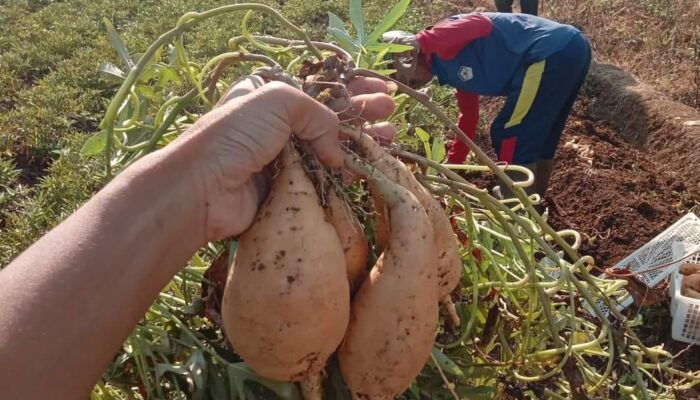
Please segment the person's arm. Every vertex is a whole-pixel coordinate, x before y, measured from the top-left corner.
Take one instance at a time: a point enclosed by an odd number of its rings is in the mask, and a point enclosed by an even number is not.
[[[148,156],[120,175],[74,214],[28,249],[0,273],[0,386],[7,399],[34,399],[50,397],[58,399],[85,398],[125,338],[153,300],[154,296],[204,242],[202,184],[194,177],[191,153],[169,149]]]
[[[447,19],[443,21],[431,28],[422,31],[417,34],[416,38],[420,46],[421,53],[425,55],[426,62],[430,65],[432,54],[436,55],[442,59],[447,60],[451,60],[466,46],[473,41],[486,36],[490,34],[492,29],[492,21],[486,16],[479,14],[468,14]]]
[[[0,273],[0,397],[10,399],[77,399],[86,397],[125,339],[165,284],[182,267],[195,251],[207,242],[240,233],[249,226],[264,195],[258,172],[277,156],[292,132],[309,141],[320,159],[331,166],[341,166],[343,154],[338,143],[338,119],[332,111],[299,91],[280,83],[270,83],[260,89],[244,88],[238,97],[205,115],[179,139],[167,147],[143,158],[120,174],[81,208],[24,252]],[[385,96],[352,101],[357,109],[372,110],[383,119],[394,110],[375,111],[392,98]],[[261,85],[258,77],[248,79]]]
[[[470,139],[474,140],[476,136],[476,130],[478,125],[479,115],[479,95],[457,90],[455,94],[460,112],[458,126]],[[448,152],[447,163],[454,164],[460,164],[464,162],[470,150],[465,143],[458,139],[456,139],[450,142]]]

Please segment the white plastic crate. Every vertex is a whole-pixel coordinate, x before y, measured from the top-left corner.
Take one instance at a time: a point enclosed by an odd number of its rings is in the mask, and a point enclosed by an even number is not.
[[[677,263],[671,263],[679,259],[674,252],[674,243],[681,245],[686,250],[700,246],[700,219],[694,213],[689,213],[627,257],[616,264],[613,269],[629,268],[631,272],[645,271],[661,265],[668,264],[665,268],[656,269],[647,273],[642,273],[636,276],[649,287],[655,286],[662,281],[678,267]],[[618,299],[617,309],[621,311],[633,303],[632,297],[628,294]],[[598,299],[597,304],[605,314],[609,314],[609,310],[602,301]]]
[[[671,299],[671,314],[673,319],[672,328],[672,336],[674,340],[682,341],[688,343],[700,344],[700,299],[683,296],[680,290],[683,277],[676,268],[673,273],[669,288]],[[679,259],[687,255],[700,250],[700,246],[696,246],[687,250],[680,244],[675,246],[674,250],[675,256]],[[700,254],[695,254],[680,264],[687,262],[692,262],[700,264]]]

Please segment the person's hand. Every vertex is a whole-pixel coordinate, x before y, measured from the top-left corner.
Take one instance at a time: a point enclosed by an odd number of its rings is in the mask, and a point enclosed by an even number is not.
[[[343,154],[338,137],[339,119],[333,111],[298,90],[279,82],[264,83],[260,77],[250,76],[241,80],[228,91],[216,108],[198,120],[182,138],[174,143],[171,150],[188,153],[190,159],[195,160],[194,193],[205,208],[205,240],[216,240],[243,232],[252,222],[256,213],[266,194],[267,180],[261,172],[265,166],[275,159],[289,139],[291,133],[304,140],[308,141],[320,160],[332,168],[342,167]],[[357,78],[348,85],[348,89],[357,96],[352,97],[351,106],[343,115],[355,115],[369,121],[388,117],[394,110],[393,100],[387,95],[388,87],[383,81],[369,78]],[[367,129],[387,140],[392,140],[395,133],[394,127],[383,122]]]
[[[338,140],[339,119],[334,112],[297,90],[280,83],[264,84],[259,78],[249,77],[235,86],[220,105],[203,117],[172,144],[139,160],[123,171],[83,206],[29,248],[1,271],[0,286],[0,359],[16,360],[12,363],[0,363],[1,398],[22,399],[43,398],[47,392],[60,399],[85,398],[133,327],[138,323],[158,293],[206,241],[216,240],[242,232],[250,225],[265,195],[265,180],[259,172],[278,155],[293,133],[310,143],[320,160],[333,167],[341,166],[344,155]],[[393,103],[387,94],[368,94],[355,97],[349,111],[362,110],[365,119],[385,118],[393,111]],[[47,333],[60,332],[59,341]],[[77,319],[65,318],[65,314],[82,316]]]

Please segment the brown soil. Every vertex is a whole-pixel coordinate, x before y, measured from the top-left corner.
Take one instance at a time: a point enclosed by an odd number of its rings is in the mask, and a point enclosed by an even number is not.
[[[556,156],[557,164],[545,202],[550,211],[550,223],[555,229],[574,228],[584,235],[581,253],[593,256],[600,267],[610,267],[646,243],[682,216],[695,204],[688,194],[685,183],[676,179],[669,170],[674,166],[655,162],[647,151],[637,148],[623,140],[607,122],[594,120],[587,112],[586,107],[589,100],[583,99],[578,104],[571,117]]]
[[[591,68],[587,82],[592,101],[589,110],[594,117],[611,122],[622,138],[640,148],[646,149],[649,158],[655,159],[658,165],[663,166],[662,171],[685,183],[689,192],[700,198],[700,183],[698,179],[700,166],[700,111],[671,100],[662,92],[633,78],[628,72],[609,65],[594,63]]]

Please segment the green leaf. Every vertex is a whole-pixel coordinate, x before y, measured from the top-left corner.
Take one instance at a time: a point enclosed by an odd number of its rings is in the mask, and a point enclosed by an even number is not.
[[[495,398],[496,392],[496,387],[490,386],[476,386],[472,387],[459,385],[456,389],[456,393],[461,397],[459,398],[467,398],[471,400],[489,400]]]
[[[331,12],[328,12],[329,19],[329,23],[328,28],[331,29],[336,29],[343,32],[347,35],[349,36],[349,35],[345,26],[343,22],[338,16]]]
[[[182,79],[181,78],[175,69],[167,66],[161,66],[158,76],[158,81],[157,86],[161,88],[165,86],[170,82],[181,83]]]
[[[375,73],[385,76],[389,76],[395,73],[397,71],[394,69],[384,69],[380,70],[374,70]]]
[[[345,32],[338,30],[334,28],[328,28],[328,32],[336,43],[344,49],[352,53],[358,53],[361,49],[359,45]]]
[[[86,156],[92,156],[97,155],[103,152],[106,146],[107,135],[107,131],[103,129],[99,134],[91,136],[84,144],[81,150],[81,155]]]
[[[234,388],[241,398],[245,398],[243,391],[243,385],[245,381],[252,381],[257,383],[272,391],[283,400],[300,400],[301,397],[294,383],[273,381],[262,377],[257,374],[244,362],[239,363],[230,364],[227,368],[229,379],[233,381]]]
[[[432,152],[431,149],[429,139],[430,141],[430,136],[426,131],[419,127],[415,127],[415,132],[418,137],[422,143],[424,148],[425,155],[426,157],[430,157]]]
[[[417,136],[424,142],[428,142],[430,137],[430,136],[426,131],[419,127],[416,127],[415,131]],[[430,153],[429,151],[428,154]]]
[[[127,75],[123,71],[114,65],[110,63],[104,63],[100,64],[97,71],[100,75],[104,79],[118,83],[122,83]]]
[[[413,48],[412,46],[394,43],[374,43],[366,46],[367,51],[376,51],[378,52],[383,51],[389,53],[401,53],[412,50]]]
[[[365,44],[370,44],[375,42],[379,40],[382,34],[389,30],[403,15],[406,11],[410,3],[410,0],[400,0],[398,4],[392,8],[389,12],[366,39]]]
[[[430,159],[440,164],[444,159],[446,155],[445,144],[444,140],[440,137],[434,137],[431,147],[432,149]],[[430,174],[437,174],[437,172],[431,170]]]
[[[143,96],[144,98],[153,100],[155,98],[156,94],[155,88],[150,86],[144,85],[136,85],[135,89],[137,93],[140,97]]]
[[[226,382],[226,378],[220,374],[213,368],[208,368],[207,391],[211,399],[227,399],[231,397],[228,394],[228,390],[224,382]]]
[[[412,382],[410,388],[409,386],[408,392],[415,398],[420,398],[420,390],[418,386],[415,381],[413,382]]]
[[[362,47],[350,36],[344,24],[340,18],[332,12],[328,12],[329,20],[329,25],[327,30],[333,39],[335,41],[344,49],[353,53],[358,53]]]
[[[207,370],[209,366],[204,356],[203,350],[199,349],[195,349],[190,357],[184,365],[187,369],[194,385],[194,392],[192,395],[193,400],[203,400],[206,393],[207,381]]]
[[[364,44],[365,40],[364,19],[362,9],[362,0],[350,0],[350,7],[349,11],[351,20],[357,34],[358,40],[359,43]]]
[[[463,368],[463,371],[466,378],[491,378],[497,374],[497,370],[493,367],[489,366],[482,366],[477,365]]]
[[[205,383],[207,364],[202,354],[203,350],[195,349],[191,357],[183,365],[179,365],[167,363],[160,363],[156,364],[155,369],[156,381],[160,381],[166,372],[170,372],[183,378],[194,388],[193,400],[200,400],[204,396],[206,387]]]
[[[385,57],[387,53],[387,49],[385,49],[380,51],[373,54],[371,58],[371,64],[370,69],[383,69],[388,66],[391,62],[390,60],[386,60]]]
[[[243,389],[245,381],[245,377],[241,377],[239,372],[232,366],[226,368],[229,384],[229,390],[231,394],[231,399],[245,399],[245,395]]]
[[[383,61],[378,61],[373,63],[371,67],[372,70],[382,69],[386,69],[385,67],[389,66],[391,63],[390,61],[382,60]],[[391,73],[396,72],[393,69]]]
[[[432,355],[442,371],[447,374],[452,376],[459,377],[463,377],[464,373],[456,363],[438,349],[434,347],[432,351]]]
[[[112,45],[115,49],[120,57],[123,61],[125,65],[127,73],[135,66],[132,60],[124,43],[118,33],[109,19],[103,17],[103,23],[104,23]]]
[[[163,68],[172,68],[169,64],[165,64],[158,62],[161,58],[159,49],[151,58],[144,63],[143,69],[141,74],[138,78],[138,81],[145,83],[149,81],[158,77],[160,73]],[[138,59],[141,63],[142,54],[135,54],[135,59]]]

